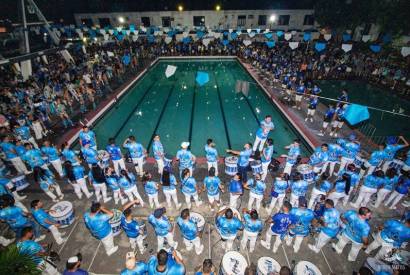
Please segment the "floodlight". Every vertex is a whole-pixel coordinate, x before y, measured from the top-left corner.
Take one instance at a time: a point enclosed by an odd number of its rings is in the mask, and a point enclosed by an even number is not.
[[[272,14],[269,19],[271,22],[277,21],[276,20],[276,15],[274,14]]]

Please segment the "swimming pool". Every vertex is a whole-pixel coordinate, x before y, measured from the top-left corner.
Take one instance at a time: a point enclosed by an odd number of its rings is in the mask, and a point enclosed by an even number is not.
[[[271,114],[276,128],[270,135],[274,140],[276,150],[279,154],[287,152],[283,147],[291,143],[294,138],[301,138],[299,134],[274,105],[270,101],[248,73],[236,59],[161,59],[148,70],[129,90],[118,102],[97,121],[93,127],[97,137],[99,148],[105,147],[109,138],[114,137],[119,145],[130,135],[134,135],[138,141],[142,143],[145,148],[151,149],[151,143],[154,133],[159,134],[166,152],[175,155],[182,141],[189,141],[191,145],[191,151],[198,156],[204,156],[204,146],[208,137],[213,139],[220,155],[224,157],[226,148],[242,149],[245,142],[253,142],[258,125],[258,121],[262,120],[267,114]],[[234,92],[237,79],[251,82],[248,96]],[[195,81],[196,71],[206,71],[209,75],[209,82],[200,87]],[[176,74],[166,79],[165,72],[167,65],[177,66]],[[306,155],[310,149],[305,142],[302,146],[302,154]]]
[[[383,90],[363,82],[357,81],[321,81],[319,84],[323,92],[323,96],[332,98],[336,98],[341,94],[341,90],[345,87],[348,91],[349,97],[349,101],[360,104],[374,107],[390,111],[397,110],[401,108],[404,114],[410,115],[410,102],[396,95],[393,91]],[[380,137],[394,135],[403,135],[410,138],[410,125],[408,117],[400,116],[384,112],[377,111],[369,109],[370,117],[368,123],[372,124],[376,128],[373,136]],[[329,103],[324,100],[325,103]]]

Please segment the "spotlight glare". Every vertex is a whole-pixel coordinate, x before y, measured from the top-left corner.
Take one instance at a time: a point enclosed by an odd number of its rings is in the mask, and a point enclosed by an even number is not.
[[[182,12],[183,10],[183,6],[181,5],[178,6],[178,11]]]
[[[220,11],[221,7],[222,6],[218,5],[215,7],[216,11]]]
[[[118,18],[119,23],[123,24],[125,21],[124,17],[121,16],[119,17]]]
[[[272,14],[269,19],[271,22],[277,21],[276,20],[276,15],[274,14]]]

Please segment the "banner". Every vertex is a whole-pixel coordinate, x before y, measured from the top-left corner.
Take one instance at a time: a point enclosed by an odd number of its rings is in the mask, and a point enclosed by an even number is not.
[[[342,50],[345,52],[349,52],[352,48],[352,44],[342,44]]]
[[[402,47],[401,51],[401,55],[404,57],[408,56],[410,53],[410,47]]]
[[[326,44],[322,42],[316,42],[315,47],[315,49],[319,52],[323,51],[326,47]]]
[[[288,41],[292,38],[292,34],[290,33],[285,33],[284,37],[286,41]]]
[[[299,42],[289,42],[289,47],[293,50],[297,48],[298,48]]]
[[[250,40],[243,40],[243,44],[246,46],[248,46],[252,44],[252,41]]]
[[[374,45],[370,45],[370,50],[376,53],[380,52],[381,50],[381,46],[376,44],[372,44]]]
[[[332,35],[330,34],[324,34],[324,38],[327,42],[328,41],[331,39]]]
[[[371,36],[369,35],[363,35],[362,37],[362,41],[366,43],[367,42],[370,40]]]

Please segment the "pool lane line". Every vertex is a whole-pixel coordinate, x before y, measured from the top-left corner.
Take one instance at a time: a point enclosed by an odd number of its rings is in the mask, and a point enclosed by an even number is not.
[[[196,94],[197,88],[197,84],[195,80],[194,85],[194,90],[192,100],[191,114],[190,118],[190,122],[189,135],[188,140],[190,144],[191,147],[192,143],[192,133],[194,117],[195,105]],[[196,74],[197,74],[196,72],[195,76],[196,78]]]
[[[215,81],[216,86],[217,88],[217,92],[219,104],[221,110],[222,116],[225,132],[226,137],[228,145],[228,148],[231,149],[231,144],[229,136],[228,130],[225,113],[224,110],[221,95],[219,90],[219,86],[217,80],[216,75],[214,71],[212,71]]]
[[[121,126],[117,132],[115,133],[114,138],[115,139],[116,139],[120,132],[123,130],[125,126],[131,118],[132,117],[134,113],[144,100],[146,96],[152,88],[156,83],[156,81],[153,81],[153,82],[145,92],[143,96],[141,98],[127,117],[125,121]]]
[[[147,153],[149,153],[153,140],[153,139],[156,134],[163,116],[163,114],[164,114],[170,98],[175,88],[175,87],[177,80],[178,79],[175,79],[172,84],[172,86],[168,93],[164,106],[163,106],[156,124],[150,140],[149,141],[147,148]]]

